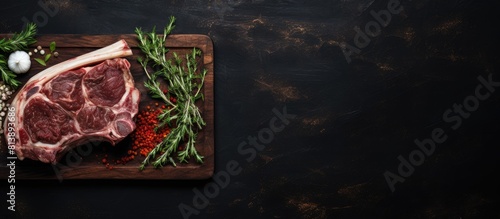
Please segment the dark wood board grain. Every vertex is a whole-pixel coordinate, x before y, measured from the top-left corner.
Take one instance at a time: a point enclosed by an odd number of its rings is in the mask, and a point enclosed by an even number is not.
[[[134,160],[124,165],[120,164],[114,164],[114,160],[118,159],[131,149],[131,140],[129,136],[115,146],[102,142],[94,142],[75,149],[62,158],[59,164],[52,165],[26,159],[22,161],[16,159],[16,179],[57,179],[61,180],[72,179],[206,179],[212,176],[214,169],[214,92],[213,44],[209,36],[192,34],[171,35],[167,38],[166,47],[170,49],[169,55],[175,52],[181,55],[191,52],[193,48],[198,48],[203,52],[199,60],[199,69],[204,68],[208,70],[203,91],[205,98],[203,102],[199,100],[197,104],[207,125],[199,132],[196,146],[199,152],[204,158],[204,163],[200,164],[192,160],[187,164],[179,164],[175,167],[168,165],[164,167],[155,169],[150,165],[144,171],[139,171],[138,166],[144,158],[140,155]],[[77,56],[111,44],[121,39],[125,39],[133,51],[133,56],[126,57],[131,64],[131,72],[134,78],[136,87],[141,91],[141,100],[140,105],[141,109],[155,102],[149,96],[143,84],[146,77],[141,67],[137,61],[137,57],[143,55],[137,45],[136,35],[131,34],[121,35],[43,35],[37,36],[37,44],[49,51],[49,44],[54,41],[59,56],[51,58],[47,63],[47,67]],[[34,54],[32,58],[32,67],[27,74],[18,76],[19,80],[24,83],[32,76],[46,68],[33,61],[33,57],[42,57],[38,54]],[[0,174],[7,177],[9,169],[5,166],[9,162],[4,140],[2,139],[0,166]],[[101,160],[107,155],[107,160],[112,164],[113,168],[108,170]],[[9,35],[0,35],[1,38]]]

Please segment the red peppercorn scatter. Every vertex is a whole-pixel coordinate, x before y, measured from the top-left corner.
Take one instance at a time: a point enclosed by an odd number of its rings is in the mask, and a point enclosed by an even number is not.
[[[169,127],[165,126],[156,132],[154,130],[157,126],[159,122],[157,117],[163,110],[167,108],[165,105],[155,103],[147,106],[138,113],[136,124],[136,130],[131,134],[132,144],[125,155],[118,159],[114,161],[109,161],[107,154],[105,154],[101,161],[103,165],[110,170],[114,167],[109,163],[119,164],[123,165],[133,160],[140,155],[144,157],[159,143],[170,133]],[[172,102],[176,102],[175,98],[171,97],[170,99]]]
[[[110,163],[108,159],[108,155],[106,154],[104,154],[104,156],[101,161],[103,165],[105,165],[106,168],[110,170],[114,169],[113,168],[113,167]]]
[[[162,111],[167,106],[156,103],[147,106],[144,110],[139,113],[136,124],[137,126],[136,130],[132,134],[132,148],[127,151],[127,155],[116,161],[117,164],[125,164],[133,159],[139,155],[144,157],[159,143],[170,133],[170,129],[166,126],[160,129],[156,133],[154,129],[157,126],[159,122],[157,117]]]

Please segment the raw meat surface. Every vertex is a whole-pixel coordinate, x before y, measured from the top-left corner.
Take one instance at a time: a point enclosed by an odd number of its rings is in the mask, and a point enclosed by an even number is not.
[[[28,158],[48,163],[56,163],[65,152],[71,148],[90,141],[101,140],[115,144],[123,139],[135,129],[133,118],[137,115],[140,95],[139,90],[135,88],[133,79],[129,69],[131,64],[125,59],[119,58],[112,58],[93,66],[76,68],[68,70],[56,67],[56,71],[51,71],[47,77],[41,77],[37,75],[30,79],[13,100],[12,104],[16,109],[16,154],[21,159]],[[67,62],[84,59],[86,55]],[[125,42],[124,48],[129,50]],[[103,56],[102,59],[110,56]]]

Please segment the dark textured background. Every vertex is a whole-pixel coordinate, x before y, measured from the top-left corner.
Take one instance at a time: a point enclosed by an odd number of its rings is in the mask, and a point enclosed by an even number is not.
[[[455,131],[442,120],[442,114],[456,103],[462,103],[479,83],[477,77],[493,74],[493,79],[500,81],[498,46],[500,35],[498,28],[499,3],[492,1],[457,0],[451,1],[414,0],[402,1],[404,11],[392,17],[390,24],[348,64],[339,46],[342,41],[353,45],[354,28],[373,20],[369,12],[385,9],[389,0],[254,0],[244,1],[228,0],[206,1],[184,0],[163,1],[113,0],[54,0],[42,2],[52,7],[57,6],[59,11],[38,29],[40,34],[109,34],[132,33],[135,27],[149,28],[167,24],[169,14],[178,17],[176,33],[192,33],[207,34],[213,39],[215,51],[216,171],[223,170],[228,161],[237,160],[244,170],[238,175],[194,218],[480,218],[500,218],[497,174],[499,170],[500,92],[494,93]],[[182,202],[192,206],[193,188],[202,189],[209,181],[67,181],[26,181],[16,183],[16,214],[11,214],[2,206],[0,218],[69,218],[182,218],[177,206]],[[428,138],[434,128],[444,128],[448,137],[404,183],[397,183],[395,192],[391,192],[383,176],[386,170],[397,173],[399,155],[406,157],[415,149],[414,140]],[[268,126],[273,107],[280,110],[286,106],[289,113],[297,115],[252,162],[247,162],[237,149],[239,144]],[[33,1],[10,1],[2,1],[0,9],[0,33],[19,31],[23,25],[22,18],[32,19],[42,8]],[[6,180],[2,179],[2,194],[7,192]]]

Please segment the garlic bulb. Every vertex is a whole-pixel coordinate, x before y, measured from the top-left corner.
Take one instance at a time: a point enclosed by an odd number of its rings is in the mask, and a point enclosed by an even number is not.
[[[30,57],[26,52],[22,51],[16,51],[12,53],[11,53],[8,60],[8,65],[9,69],[18,74],[25,73],[30,69],[31,64]]]

